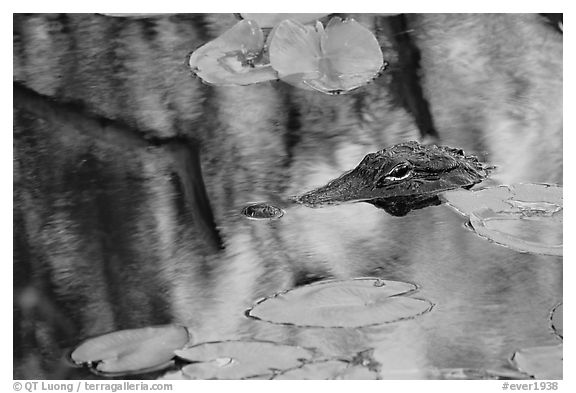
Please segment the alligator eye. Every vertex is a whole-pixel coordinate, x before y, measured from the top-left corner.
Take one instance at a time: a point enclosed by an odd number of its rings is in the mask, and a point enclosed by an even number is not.
[[[384,177],[388,180],[394,180],[392,181],[402,180],[410,176],[411,171],[411,167],[405,164],[400,164],[396,166]]]

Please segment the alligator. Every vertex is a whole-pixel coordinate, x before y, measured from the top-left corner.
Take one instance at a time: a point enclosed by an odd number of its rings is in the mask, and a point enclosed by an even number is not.
[[[313,207],[350,202],[367,202],[395,216],[403,216],[412,210],[440,204],[439,193],[445,191],[458,188],[468,189],[487,178],[494,167],[480,162],[477,157],[466,155],[462,149],[433,145],[424,145],[414,141],[394,145],[374,153],[367,154],[357,167],[347,172],[323,186],[292,198],[295,202]]]

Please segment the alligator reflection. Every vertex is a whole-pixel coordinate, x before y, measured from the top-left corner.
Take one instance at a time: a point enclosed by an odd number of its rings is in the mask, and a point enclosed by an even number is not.
[[[435,195],[433,196],[428,196],[420,198],[414,197],[402,197],[382,199],[378,199],[367,201],[376,207],[381,209],[394,216],[403,216],[413,210],[421,209],[426,207],[439,205],[443,202]]]

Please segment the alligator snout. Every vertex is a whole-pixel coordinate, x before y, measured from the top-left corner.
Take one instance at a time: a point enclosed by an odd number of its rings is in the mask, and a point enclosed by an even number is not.
[[[358,201],[362,200],[363,191],[366,187],[364,178],[358,177],[353,171],[344,174],[338,178],[331,181],[326,185],[295,197],[294,200],[299,203],[314,207],[319,205],[336,204],[344,202]]]

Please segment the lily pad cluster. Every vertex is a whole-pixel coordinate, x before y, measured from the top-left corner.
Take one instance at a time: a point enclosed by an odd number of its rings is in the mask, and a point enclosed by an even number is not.
[[[85,366],[97,374],[112,377],[171,369],[161,379],[380,379],[381,365],[373,357],[371,351],[365,351],[342,358],[324,357],[318,350],[268,341],[242,340],[194,343],[186,327],[174,325],[159,326],[118,331],[91,338],[79,345],[71,354],[71,360],[79,366]],[[348,280],[331,280],[312,284],[274,295],[259,302],[247,312],[248,316],[270,322],[320,328],[359,328],[392,322],[420,315],[432,309],[432,304],[425,300],[406,297],[417,289],[413,284],[372,278]],[[438,370],[433,376],[443,379],[515,379],[527,376],[539,379],[557,379],[562,377],[562,344],[522,348],[515,352],[510,361],[516,370],[493,371],[460,369],[452,370]],[[550,325],[556,335],[562,340],[562,303],[551,309]]]
[[[470,225],[477,234],[496,243],[518,251],[536,254],[559,256],[563,256],[562,243],[563,205],[562,186],[542,184],[515,184],[483,189],[476,191],[457,190],[444,192],[440,196],[450,207],[469,217]]]
[[[269,379],[282,370],[297,368],[313,358],[315,354],[312,350],[295,346],[262,341],[226,341],[195,344],[191,341],[187,328],[175,325],[158,326],[117,331],[86,340],[71,353],[70,358],[76,365],[87,367],[96,374],[111,377],[135,374],[140,374],[174,368],[177,362],[188,363],[176,371],[170,372],[163,377],[166,379],[245,379],[257,377],[265,377]]]
[[[89,339],[76,348],[71,355],[73,362],[80,366],[85,366],[97,374],[109,377],[113,377],[171,369],[160,378],[170,380],[217,379],[377,379],[378,374],[374,370],[356,362],[354,358],[346,359],[328,359],[321,356],[313,349],[264,341],[223,341],[194,344],[189,342],[186,328],[173,325],[119,331]],[[177,369],[179,362],[184,364]]]
[[[280,80],[297,87],[308,90],[313,90],[328,94],[338,94],[345,93],[362,86],[375,79],[384,68],[384,61],[380,46],[376,38],[366,27],[352,19],[343,20],[338,17],[332,17],[326,25],[316,19],[326,15],[324,14],[242,14],[243,19],[221,35],[194,51],[189,58],[189,64],[194,74],[201,78],[205,83],[218,86],[242,86],[274,80]],[[265,36],[262,25],[273,28]]]
[[[208,342],[195,343],[185,326],[167,325],[137,329],[123,330],[88,339],[77,347],[71,354],[71,359],[76,365],[88,367],[92,371],[103,376],[117,376],[171,369],[161,378],[166,379],[378,379],[378,364],[368,352],[355,354],[342,358],[323,357],[315,348],[305,348],[276,342],[247,340]],[[302,326],[356,328],[394,322],[402,319],[413,318],[430,310],[433,306],[430,302],[405,296],[416,290],[416,285],[408,283],[371,278],[348,280],[331,280],[312,284],[278,294],[258,302],[255,306],[246,312],[247,316],[275,323],[287,323]]]
[[[321,379],[325,380],[336,379],[378,379],[378,364],[371,357],[370,351],[365,351],[348,358],[324,358],[316,351],[312,349],[263,341],[224,341],[200,344],[175,352],[180,359],[192,362],[178,371],[170,372],[164,375],[161,379],[262,379],[266,380],[275,379]]]

